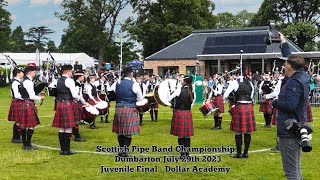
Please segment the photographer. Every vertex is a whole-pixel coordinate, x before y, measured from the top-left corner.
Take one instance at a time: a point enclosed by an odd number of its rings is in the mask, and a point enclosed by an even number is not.
[[[279,96],[272,103],[273,107],[277,108],[279,110],[278,115],[277,133],[279,138],[279,147],[281,154],[283,167],[285,175],[288,179],[302,179],[302,174],[300,166],[301,146],[301,137],[296,135],[292,128],[288,129],[285,122],[288,119],[295,119],[298,123],[302,123],[306,121],[306,114],[308,98],[308,87],[310,78],[308,74],[304,72],[303,68],[305,64],[304,60],[301,56],[297,55],[291,55],[290,51],[289,46],[284,37],[280,32],[279,34],[280,36],[281,50],[283,57],[288,57],[288,58],[284,65],[285,67],[285,75],[287,80],[282,82],[282,85]]]

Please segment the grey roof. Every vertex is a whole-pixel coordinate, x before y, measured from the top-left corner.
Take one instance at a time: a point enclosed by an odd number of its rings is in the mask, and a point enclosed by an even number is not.
[[[245,53],[277,53],[281,52],[279,48],[280,44],[275,43],[271,45],[265,45],[264,42],[261,43],[263,37],[267,37],[268,33],[268,26],[264,26],[262,27],[254,27],[234,29],[230,29],[198,30],[194,31],[188,36],[173,44],[146,58],[146,60],[161,60],[184,59],[197,59],[197,55],[212,54],[236,54],[240,53],[238,49],[243,49]],[[303,52],[302,50],[289,40],[287,39],[289,45],[292,52]],[[252,41],[247,43],[246,38],[250,38]],[[255,38],[259,40],[259,42],[252,42]],[[258,52],[250,52],[255,50],[259,49]],[[259,46],[259,48],[255,48],[254,49],[255,45]]]

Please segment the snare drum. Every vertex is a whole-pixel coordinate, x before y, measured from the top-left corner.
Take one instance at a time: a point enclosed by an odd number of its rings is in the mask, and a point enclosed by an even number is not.
[[[143,100],[136,102],[136,106],[137,106],[136,108],[139,113],[143,113],[147,112],[150,108],[150,106],[147,99],[143,99]]]
[[[146,93],[145,98],[149,101],[147,102],[151,105],[156,103],[155,96],[154,98],[154,94],[155,93],[151,92],[147,94]]]
[[[167,79],[163,81],[160,84],[155,87],[154,93],[154,97],[156,101],[160,104],[164,106],[172,106],[168,99],[171,95],[173,92],[182,87],[181,83],[176,79]]]
[[[93,106],[89,105],[88,107],[84,107],[83,111],[82,112],[82,119],[88,122],[90,121],[91,123],[99,114],[99,113],[98,109]]]
[[[214,113],[219,109],[214,106],[214,102],[212,101],[210,101],[206,103],[200,108],[198,109],[202,112],[203,116],[207,116],[212,113]]]
[[[109,107],[109,103],[105,101],[97,101],[99,102],[95,105],[93,106],[98,109],[99,113],[99,115],[104,115],[108,114],[109,110],[108,112]]]

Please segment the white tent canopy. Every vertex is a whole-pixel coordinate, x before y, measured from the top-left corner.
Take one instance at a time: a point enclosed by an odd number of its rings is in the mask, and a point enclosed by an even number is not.
[[[61,64],[61,65],[65,64],[69,64],[74,65],[77,60],[83,67],[84,68],[89,68],[94,66],[94,59],[86,54],[84,53],[51,53],[52,57],[53,57],[57,64]],[[0,54],[0,61],[1,63],[6,62],[8,62],[5,56],[3,55],[8,55],[19,65],[25,65],[29,63],[34,63],[39,64],[39,62],[36,62],[36,53],[2,53],[4,54]],[[40,53],[40,65],[41,63],[41,66],[43,61],[47,61],[47,58],[51,59],[48,55],[48,53]]]

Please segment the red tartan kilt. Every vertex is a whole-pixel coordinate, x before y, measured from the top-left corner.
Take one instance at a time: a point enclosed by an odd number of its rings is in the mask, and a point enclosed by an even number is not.
[[[307,110],[307,122],[313,122],[313,119],[312,114],[310,101],[308,101]]]
[[[8,116],[8,121],[12,121],[19,122],[19,121],[21,118],[21,110],[23,109],[21,109],[23,101],[19,99],[13,98],[11,102],[11,103]]]
[[[272,114],[272,100],[268,100],[260,104],[260,106],[259,111],[262,112],[270,114]]]
[[[214,102],[214,105],[217,109],[218,107],[218,111],[221,113],[224,113],[224,104],[223,97],[220,95],[217,96],[213,98],[212,98]]]
[[[194,135],[194,131],[193,124],[192,115],[191,111],[187,110],[181,110],[175,109],[173,113],[172,121],[171,126],[171,130],[170,134],[180,137],[189,137]]]
[[[75,112],[76,110],[75,114],[78,116],[74,118],[76,118],[76,121],[82,120],[82,118],[83,104],[80,102],[82,101],[76,101],[76,107]]]
[[[76,122],[76,120],[80,119],[80,114],[78,108],[78,106],[75,101],[71,100],[57,100],[57,107],[54,118],[52,126],[54,127],[63,128],[71,128],[75,126]]]
[[[278,113],[278,109],[274,108],[273,109],[272,121],[272,125],[277,125],[277,119]]]
[[[20,128],[24,129],[30,127],[34,127],[38,124],[40,124],[40,122],[37,114],[37,110],[35,106],[34,101],[30,100],[26,101],[23,101],[22,103],[21,114],[21,118],[19,122],[20,124]]]
[[[125,107],[116,107],[114,117],[112,131],[113,132],[119,135],[132,135],[139,134],[140,132],[140,127],[138,117],[138,113],[136,109],[137,108]]]
[[[230,111],[232,118],[230,129],[231,130],[237,133],[247,133],[252,132],[256,130],[256,124],[255,120],[253,107],[251,103],[244,104],[242,103],[237,103],[234,108],[233,107]]]

